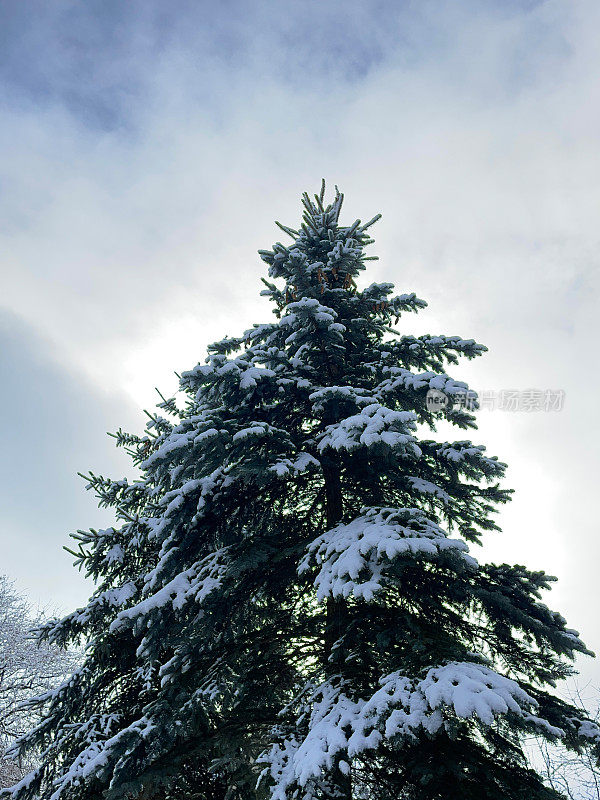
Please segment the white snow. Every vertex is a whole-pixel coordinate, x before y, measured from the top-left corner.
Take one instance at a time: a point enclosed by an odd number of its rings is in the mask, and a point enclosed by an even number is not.
[[[237,442],[245,439],[249,437],[264,436],[266,433],[269,426],[265,423],[252,423],[252,425],[239,431],[234,434],[232,441]]]
[[[182,572],[158,590],[130,608],[122,610],[113,621],[110,626],[110,632],[116,631],[139,619],[146,617],[150,612],[168,605],[175,610],[181,610],[190,599],[194,599],[197,604],[201,604],[206,597],[221,585],[226,569],[225,555],[227,548],[221,548],[197,562],[190,568]]]
[[[109,589],[92,598],[84,608],[79,609],[70,616],[73,621],[82,624],[86,624],[93,616],[97,609],[106,606],[110,606],[120,608],[132,598],[136,592],[136,587],[134,581],[129,581],[121,586]]]
[[[319,568],[314,582],[319,602],[328,597],[344,597],[353,596],[370,602],[384,586],[391,562],[399,556],[421,554],[434,559],[443,551],[453,550],[471,568],[477,568],[477,563],[468,553],[468,546],[464,541],[450,538],[435,522],[427,518],[422,510],[415,508],[368,508],[361,510],[361,516],[347,524],[341,524],[316,538],[310,545],[298,568],[300,575],[315,566]]]
[[[318,447],[321,451],[329,447],[338,450],[354,450],[360,447],[371,447],[376,444],[382,444],[392,448],[402,447],[410,449],[415,455],[420,456],[421,452],[416,443],[416,439],[410,431],[416,428],[416,416],[413,412],[393,410],[377,403],[371,403],[356,414],[346,418],[335,424],[328,426],[319,439]]]
[[[392,365],[384,365],[382,369],[383,374],[389,376],[379,383],[375,391],[376,395],[382,398],[399,390],[410,389],[417,390],[426,388],[439,390],[450,397],[454,395],[463,395],[468,389],[468,385],[464,382],[452,380],[448,375],[428,371],[421,373],[415,373],[405,368]]]
[[[595,723],[589,720],[571,720],[578,724],[578,735],[584,738],[595,740],[600,742],[600,727]]]
[[[133,741],[147,739],[156,727],[148,717],[144,716],[105,741],[92,741],[75,757],[67,770],[55,782],[56,789],[48,800],[60,800],[69,786],[82,784],[95,776],[114,759],[119,750],[123,739],[127,744],[127,748],[130,752],[134,747]]]
[[[246,369],[241,375],[240,384],[240,388],[243,389],[253,388],[257,386],[258,381],[265,378],[274,377],[275,373],[271,370],[264,367],[259,367],[253,366]]]
[[[313,404],[313,408],[315,412],[319,412],[323,411],[327,403],[333,401],[348,401],[353,403],[358,406],[367,406],[373,404],[373,397],[365,389],[359,389],[349,386],[339,386],[336,385],[318,388],[309,395],[309,399]]]
[[[412,488],[422,493],[433,495],[445,504],[449,504],[451,500],[450,495],[444,490],[432,482],[420,478],[415,476],[410,476],[406,479],[411,483]]]
[[[445,717],[450,714],[462,719],[472,719],[485,726],[490,726],[497,716],[511,712],[527,723],[559,737],[565,733],[534,714],[538,707],[537,702],[514,681],[481,664],[466,662],[452,662],[445,665],[429,669],[422,678],[413,678],[394,672],[382,678],[380,688],[368,699],[352,699],[345,694],[344,687],[328,681],[308,693],[303,711],[298,721],[298,728],[306,730],[303,738],[286,738],[260,757],[274,781],[271,793],[272,800],[286,800],[295,786],[304,787],[305,793],[293,796],[305,798],[311,797],[310,786],[333,768],[336,757],[343,753],[350,759],[377,748],[383,739],[391,739],[397,736],[413,738],[417,730],[423,729],[434,735],[443,725]]]
[[[319,462],[313,456],[306,452],[302,452],[293,460],[288,458],[282,459],[278,461],[270,467],[271,471],[275,472],[278,477],[283,477],[287,475],[297,475],[305,471],[311,466],[320,467]]]

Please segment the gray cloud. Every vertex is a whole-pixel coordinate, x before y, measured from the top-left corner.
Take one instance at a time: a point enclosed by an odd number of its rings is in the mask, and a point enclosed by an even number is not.
[[[61,545],[71,543],[67,535],[79,528],[111,524],[111,518],[97,509],[93,496],[84,491],[84,482],[77,475],[77,471],[120,475],[130,470],[123,452],[116,452],[105,432],[116,430],[120,424],[135,429],[140,423],[127,401],[116,392],[103,392],[54,362],[51,350],[13,315],[5,312],[0,315],[0,383],[2,387],[2,458],[0,463],[0,550],[2,554],[0,572],[10,574],[35,602],[59,604],[63,608],[79,601],[91,589],[71,566],[72,558],[61,550]]]

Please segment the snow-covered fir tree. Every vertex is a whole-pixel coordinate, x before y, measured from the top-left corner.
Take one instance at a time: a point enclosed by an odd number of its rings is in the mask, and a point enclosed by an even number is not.
[[[447,442],[432,439],[435,420],[425,400],[432,387],[451,399],[468,388],[448,375],[447,366],[480,355],[486,347],[458,336],[410,336],[404,316],[427,305],[413,294],[393,295],[391,283],[376,283],[359,290],[356,282],[366,265],[370,223],[340,224],[341,193],[325,206],[324,189],[313,200],[304,195],[304,218],[298,230],[279,225],[291,241],[260,253],[271,279],[263,293],[274,303],[272,320],[210,346],[207,360],[181,376],[184,401],[164,400],[141,437],[118,432],[118,444],[127,447],[141,476],[133,482],[88,475],[89,485],[116,516],[115,528],[78,533],[78,561],[98,586],[87,606],[47,626],[42,635],[53,644],[87,642],[85,661],[60,687],[39,698],[44,720],[18,746],[42,750],[41,766],[3,796],[15,800],[77,800],[139,798],[352,800],[558,798],[528,765],[521,746],[525,737],[537,734],[572,748],[597,747],[600,729],[551,690],[569,672],[573,655],[587,650],[575,632],[540,600],[552,577],[517,566],[478,563],[473,551],[483,534],[497,527],[492,514],[510,495],[499,483],[506,466],[467,439]],[[476,425],[472,411],[449,402],[442,416],[463,433]]]

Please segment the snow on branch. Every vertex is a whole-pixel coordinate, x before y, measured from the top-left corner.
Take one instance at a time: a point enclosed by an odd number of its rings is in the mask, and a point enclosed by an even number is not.
[[[406,448],[419,457],[421,452],[411,431],[415,429],[416,413],[406,411],[396,411],[376,403],[371,403],[358,413],[327,427],[319,439],[318,448],[322,451],[329,447],[333,449],[351,451],[363,447],[371,447],[375,445],[382,445],[392,448]]]
[[[202,603],[204,599],[221,585],[227,566],[224,560],[227,548],[221,548],[202,559],[188,569],[180,573],[160,589],[130,608],[122,610],[111,624],[110,631],[116,631],[133,623],[140,618],[144,619],[149,612],[168,606],[173,610],[177,611],[183,608],[188,601],[192,599],[198,604]]]
[[[426,517],[422,510],[415,508],[365,508],[359,517],[347,524],[341,524],[318,537],[309,545],[308,550],[298,568],[300,575],[314,566],[320,567],[314,582],[320,602],[329,596],[337,598],[352,596],[369,601],[383,588],[385,578],[384,573],[394,559],[402,555],[417,554],[435,558],[443,551],[453,551],[471,568],[477,568],[477,563],[468,553],[468,546],[464,541],[450,538],[435,522]]]
[[[514,681],[481,664],[466,662],[453,662],[428,670],[423,678],[417,679],[394,672],[380,679],[380,688],[367,700],[350,698],[345,692],[344,685],[332,679],[307,692],[297,726],[305,730],[304,738],[288,737],[273,745],[270,751],[262,755],[261,762],[267,765],[265,772],[273,781],[271,792],[272,800],[286,800],[290,795],[290,789],[300,786],[306,791],[293,796],[300,798],[312,797],[311,785],[333,770],[340,755],[350,760],[378,747],[383,739],[392,740],[401,745],[397,737],[413,739],[420,728],[433,735],[442,728],[446,718],[450,716],[490,726],[498,715],[512,713],[521,719],[523,724],[540,728],[552,736],[562,737],[564,732],[532,714],[539,708],[537,702]]]

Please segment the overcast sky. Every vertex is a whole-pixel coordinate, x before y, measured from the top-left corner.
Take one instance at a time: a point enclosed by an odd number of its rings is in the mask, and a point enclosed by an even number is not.
[[[452,371],[481,391],[552,389],[566,392],[562,412],[480,412],[480,430],[472,437],[509,463],[508,484],[517,490],[513,503],[500,515],[504,533],[490,537],[488,557],[545,569],[561,578],[547,603],[564,613],[593,649],[600,651],[598,602],[599,527],[597,519],[600,383],[598,365],[600,161],[600,6],[595,0],[560,2],[352,2],[210,2],[6,0],[0,9],[0,402],[3,444],[0,465],[0,567],[35,601],[64,611],[84,602],[90,590],[61,549],[74,529],[110,523],[75,474],[89,469],[121,478],[129,465],[104,432],[143,426],[142,408],[155,405],[155,385],[168,395],[177,387],[174,373],[203,360],[206,344],[268,318],[269,305],[258,296],[263,266],[255,252],[279,238],[272,219],[296,225],[301,191],[316,191],[322,176],[346,192],[346,221],[384,214],[374,231],[379,258],[366,280],[389,280],[429,301],[429,309],[400,323],[406,333],[458,333],[489,345],[486,358]],[[600,668],[587,665],[584,670],[600,684]]]

